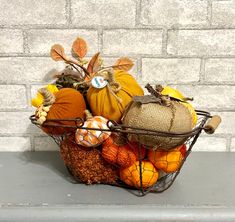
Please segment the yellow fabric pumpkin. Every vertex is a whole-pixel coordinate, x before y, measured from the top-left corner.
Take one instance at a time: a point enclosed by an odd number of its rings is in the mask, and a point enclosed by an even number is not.
[[[110,92],[110,88],[107,86],[101,89],[98,89],[91,86],[87,93],[87,99],[93,114],[93,115],[98,116],[102,116],[108,119],[114,120],[119,122],[121,118],[125,108],[131,100],[133,96],[142,96],[144,93],[142,89],[132,75],[131,75],[126,72],[121,70],[116,70],[113,75],[115,82],[119,84],[121,88],[116,93],[115,91],[115,96]],[[113,87],[111,83],[109,87]]]

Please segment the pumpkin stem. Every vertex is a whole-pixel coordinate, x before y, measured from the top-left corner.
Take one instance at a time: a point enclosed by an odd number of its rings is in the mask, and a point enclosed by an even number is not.
[[[184,96],[183,101],[193,101],[194,100],[193,97],[185,97]]]
[[[93,118],[93,117],[90,111],[88,110],[83,111],[85,112],[86,120],[88,120],[92,118]]]
[[[46,88],[42,88],[37,91],[43,96],[43,106],[47,106],[52,105],[55,101],[55,95],[52,93]]]

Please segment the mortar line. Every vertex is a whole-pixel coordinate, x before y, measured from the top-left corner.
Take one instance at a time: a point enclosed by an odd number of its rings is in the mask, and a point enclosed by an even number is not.
[[[68,27],[71,27],[72,25],[72,20],[71,15],[72,17],[71,12],[71,0],[66,0],[66,4],[65,8],[66,12],[66,20]]]
[[[228,136],[226,144],[226,151],[231,152],[232,138],[232,136],[228,135]]]
[[[219,86],[223,87],[223,86],[227,87],[231,87],[235,86],[235,81],[234,83],[220,82],[210,82],[200,83],[199,85],[198,81],[181,82],[179,81],[178,83],[174,83],[170,81],[168,81],[169,84],[174,85],[180,85],[184,86],[186,85],[190,87],[191,86],[214,86],[218,87]],[[17,82],[7,82],[1,83],[0,81],[0,86],[6,86],[4,85],[11,86],[26,86],[26,84]],[[28,85],[30,86],[34,86],[47,84],[50,82],[33,82]],[[162,81],[155,80],[153,81],[160,82]],[[137,59],[134,60],[138,60],[138,57]],[[195,85],[196,84],[198,85]]]
[[[212,0],[207,0],[207,21],[209,26],[211,27],[212,23]]]
[[[166,57],[168,55],[167,51],[168,37],[168,30],[167,29],[163,29],[162,34],[162,53],[163,57]]]
[[[140,27],[141,25],[140,19],[141,17],[141,0],[136,0],[136,6],[135,21],[135,27]]]
[[[23,37],[23,50],[24,54],[28,54],[30,52],[29,49],[28,40],[28,36],[27,29],[22,29]]]
[[[166,56],[159,54],[159,55],[139,54],[135,54],[129,53],[128,56],[134,58],[138,58],[141,56],[142,58],[159,59],[235,59],[235,55],[210,55],[206,56],[196,55],[171,55],[167,54]],[[9,58],[14,57],[23,58],[27,57],[29,58],[33,57],[38,58],[50,58],[49,54],[47,53],[0,53],[0,58]],[[124,55],[122,54],[103,54],[103,57],[110,58],[114,58],[119,57]],[[90,57],[94,54],[91,54],[87,53],[89,54],[85,57]]]
[[[103,29],[99,28],[101,29],[98,29],[98,50],[102,55],[103,49]]]
[[[182,25],[175,28],[170,26],[166,26],[148,25],[139,25],[135,27],[129,26],[117,26],[113,27],[109,26],[101,26],[106,30],[112,30],[119,29],[134,30],[138,29],[139,30],[158,30],[167,29],[172,31],[183,30],[193,30],[197,31],[210,30],[235,30],[235,26],[231,25],[230,26],[212,25],[187,25]],[[18,30],[24,29],[41,30],[49,29],[69,30],[73,29],[80,30],[78,29],[85,30],[96,30],[98,26],[90,26],[71,24],[68,27],[68,24],[58,24],[60,25],[54,24],[45,24],[41,25],[37,24],[31,24],[29,25],[0,25],[0,29],[20,29]]]

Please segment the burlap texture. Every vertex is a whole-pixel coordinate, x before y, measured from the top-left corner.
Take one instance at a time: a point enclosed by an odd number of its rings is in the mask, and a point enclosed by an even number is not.
[[[123,118],[123,122],[126,126],[142,128],[149,130],[154,130],[163,132],[180,133],[184,133],[188,132],[192,130],[192,117],[188,109],[180,103],[175,101],[171,101],[172,105],[168,107],[156,103],[140,104],[142,103],[133,102],[130,105]],[[170,149],[178,146],[179,145],[183,144],[187,137],[175,137],[152,135],[143,135],[129,134],[128,139],[132,141],[137,141],[144,145],[149,146],[149,148],[154,149],[160,148],[163,149]]]

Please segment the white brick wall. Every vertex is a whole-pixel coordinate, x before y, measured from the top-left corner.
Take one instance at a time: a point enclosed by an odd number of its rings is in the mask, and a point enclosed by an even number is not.
[[[66,22],[65,10],[66,0],[49,0],[51,1],[43,0],[14,0],[14,2],[5,0],[0,0],[1,9],[0,12],[0,25],[7,25],[5,26],[12,25],[35,25],[54,24],[52,25],[61,24],[65,24]]]
[[[160,30],[147,30],[139,29],[141,30],[135,29],[131,30],[127,29],[128,30],[121,29],[118,29],[114,30],[108,30],[110,31],[105,30],[103,34],[103,53],[106,55],[117,55],[140,54],[157,55],[161,54],[162,50],[162,31]]]
[[[135,25],[136,9],[136,5],[137,1],[133,0],[101,0],[103,1],[91,0],[87,1],[81,0],[71,0],[72,18],[72,23],[76,26],[84,26],[95,27],[99,26],[106,27],[134,27]]]
[[[170,84],[179,89],[188,96],[194,96],[193,105],[197,108],[208,110],[215,114],[221,115],[223,121],[216,134],[208,136],[203,134],[193,149],[197,151],[235,151],[235,20],[235,0],[101,0],[18,0],[12,1],[0,0],[0,151],[49,150],[58,150],[57,146],[36,127],[32,125],[28,119],[34,110],[30,107],[30,99],[35,93],[37,88],[50,81],[53,74],[65,66],[49,59],[49,51],[52,44],[59,43],[65,47],[66,53],[70,54],[71,44],[78,35],[86,39],[89,45],[88,57],[100,50],[107,65],[113,62],[120,56],[129,56],[136,64],[131,71],[143,87],[148,82],[155,83]]]
[[[232,1],[212,1],[212,24],[216,26],[225,27],[233,27],[235,24],[235,5],[234,0],[230,0]]]
[[[235,55],[235,30],[230,30],[232,29],[226,30],[219,29],[217,30],[170,30],[168,33],[168,39],[167,52],[171,55],[194,56],[213,56],[222,55],[224,56]]]
[[[21,30],[17,29],[13,30],[14,29],[0,29],[0,54],[9,53],[23,53],[23,33]]]
[[[207,24],[207,0],[196,0],[192,1],[184,0],[143,0],[141,3],[141,24],[149,26],[149,25],[160,26],[175,27],[184,26],[188,26],[203,25]]]

